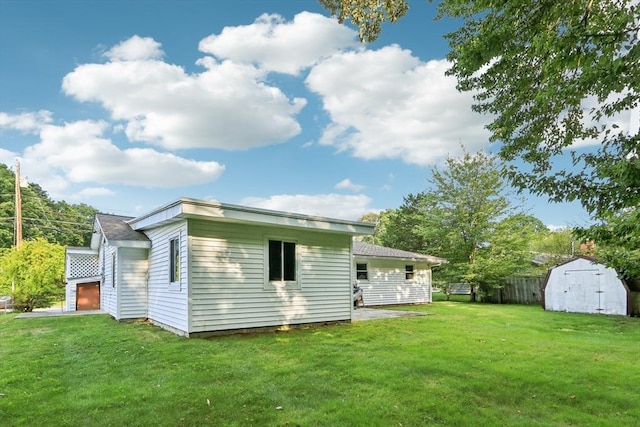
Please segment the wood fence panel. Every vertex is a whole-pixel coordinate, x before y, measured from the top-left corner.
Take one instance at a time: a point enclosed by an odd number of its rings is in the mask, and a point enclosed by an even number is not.
[[[516,277],[507,278],[505,285],[501,288],[495,289],[493,293],[485,298],[486,302],[516,304],[541,304],[542,300],[542,288],[544,277]]]

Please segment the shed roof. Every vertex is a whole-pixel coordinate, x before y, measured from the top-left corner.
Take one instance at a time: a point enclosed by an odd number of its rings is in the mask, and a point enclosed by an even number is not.
[[[378,258],[397,259],[403,260],[420,261],[426,262],[432,265],[437,265],[448,262],[445,259],[433,256],[381,246],[354,240],[353,245],[353,252],[354,256]]]

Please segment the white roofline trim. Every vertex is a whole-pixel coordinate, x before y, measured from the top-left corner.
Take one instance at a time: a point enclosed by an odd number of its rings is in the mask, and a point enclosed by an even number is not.
[[[165,223],[172,222],[178,219],[191,218],[216,219],[221,221],[253,223],[257,224],[321,230],[330,232],[343,233],[354,235],[371,235],[374,231],[374,225],[361,222],[329,218],[250,207],[188,198],[181,198],[133,219],[127,223],[135,230],[142,230],[156,227]]]

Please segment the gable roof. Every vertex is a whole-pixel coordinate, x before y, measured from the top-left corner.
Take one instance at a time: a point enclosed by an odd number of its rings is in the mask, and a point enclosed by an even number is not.
[[[439,265],[447,262],[445,259],[433,256],[407,251],[395,249],[354,240],[353,243],[353,252],[354,256],[361,257],[381,258],[402,260],[411,261],[420,261],[428,263],[432,265]]]
[[[144,233],[133,230],[128,223],[134,217],[98,213],[95,218],[94,233],[91,246],[93,248],[97,248],[99,241],[94,242],[97,235],[102,234],[106,239],[108,245],[113,246],[144,247],[145,248],[150,247],[150,240]]]

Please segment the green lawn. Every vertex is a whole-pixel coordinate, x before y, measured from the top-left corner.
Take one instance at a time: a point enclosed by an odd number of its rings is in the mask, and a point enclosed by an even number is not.
[[[640,319],[545,312],[538,307],[439,302],[429,305],[403,308],[427,312],[429,316],[380,320],[275,333],[220,337],[207,340],[182,338],[149,325],[118,323],[106,315],[36,319],[13,319],[14,315],[0,315],[0,424],[4,426],[23,425],[81,426],[180,425],[266,426],[422,426],[427,425],[482,426],[634,426],[640,418]]]

